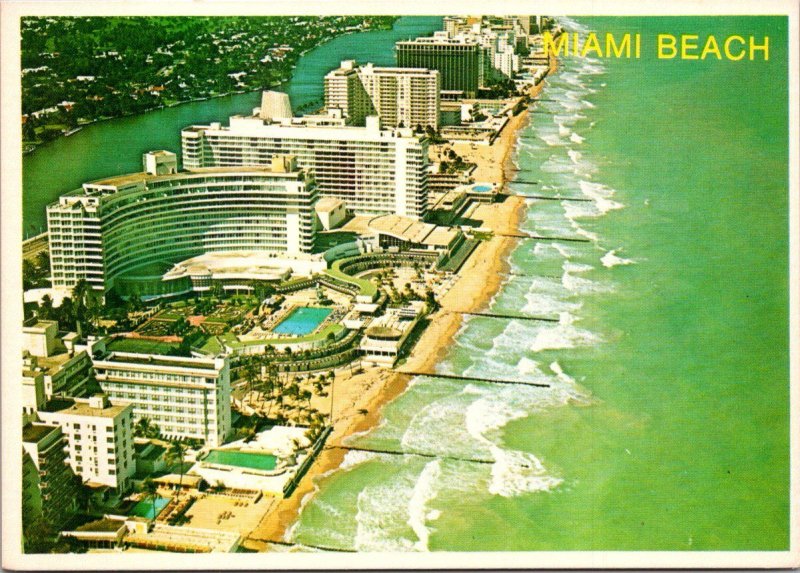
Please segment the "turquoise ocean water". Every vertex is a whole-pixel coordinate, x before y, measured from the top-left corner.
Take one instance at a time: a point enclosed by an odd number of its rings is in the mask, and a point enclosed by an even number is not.
[[[325,477],[289,537],[299,543],[363,550],[775,550],[788,549],[789,474],[788,231],[788,128],[785,18],[585,18],[567,23],[578,31],[640,32],[651,42],[656,32],[771,35],[770,62],[657,61],[647,53],[640,61],[566,58],[548,86],[529,127],[520,133],[515,159],[521,180],[541,182],[536,186],[512,184],[514,192],[589,198],[591,202],[531,201],[522,228],[543,235],[588,238],[590,243],[522,240],[511,256],[512,271],[491,304],[492,311],[559,317],[558,324],[476,317],[466,321],[438,371],[546,383],[550,388],[475,383],[421,377],[385,408],[379,428],[351,440],[357,446],[435,456],[348,453],[343,468]]]

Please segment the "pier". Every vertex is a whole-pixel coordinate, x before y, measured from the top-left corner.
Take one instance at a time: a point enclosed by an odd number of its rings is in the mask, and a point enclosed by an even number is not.
[[[307,544],[294,543],[269,539],[251,538],[252,540],[264,543],[289,547],[296,547],[317,549],[322,551],[350,553],[357,553],[357,551],[353,549],[336,548],[332,547]]]
[[[494,383],[498,384],[532,386],[535,387],[549,388],[551,384],[541,383],[527,382],[519,380],[495,379],[480,377],[475,377],[447,374],[443,374],[432,372],[416,372],[412,371],[398,370],[397,373],[412,376],[420,376],[473,382]]]
[[[591,242],[589,239],[580,237],[569,237],[545,236],[535,235],[531,233],[495,233],[495,236],[526,239],[555,241],[572,242],[587,243]]]
[[[592,202],[593,200],[588,198],[576,197],[550,196],[521,194],[515,193],[503,193],[507,196],[512,197],[519,197],[528,200],[539,200],[562,201],[585,202]]]
[[[473,316],[493,318],[522,320],[542,322],[559,323],[559,318],[542,317],[518,314],[504,314],[484,312],[470,312],[445,309],[446,311],[467,316]]]
[[[359,447],[338,445],[330,445],[325,449],[338,449],[350,451],[356,451],[380,454],[402,456],[415,456],[434,459],[443,459],[466,462],[484,464],[493,464],[495,460],[476,458],[468,458],[444,454],[438,454],[415,452],[399,451]]]
[[[530,278],[547,278],[557,280],[563,280],[563,275],[542,274],[530,273],[522,273],[511,271],[505,274],[509,275],[507,276]]]

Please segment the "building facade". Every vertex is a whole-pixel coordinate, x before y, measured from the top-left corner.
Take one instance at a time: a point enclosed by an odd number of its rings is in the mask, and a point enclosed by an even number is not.
[[[65,450],[66,441],[60,427],[56,425],[33,423],[23,427],[23,471],[27,463],[29,468],[27,489],[38,486],[39,492],[38,500],[32,501],[39,504],[41,517],[45,523],[56,529],[64,525],[76,511],[77,490],[79,486],[67,461]],[[37,476],[33,476],[30,463],[35,467]],[[24,461],[26,455],[29,461]]]
[[[185,285],[175,284],[169,287],[159,283],[161,276],[177,262],[209,252],[258,251],[293,254],[308,253],[313,249],[315,233],[314,205],[319,194],[312,175],[296,167],[291,158],[275,156],[260,167],[198,169],[186,172],[159,174],[146,172],[116,177],[85,184],[82,189],[62,197],[47,209],[52,279],[54,288],[70,289],[83,278],[96,290],[108,291],[120,282],[120,291],[138,289],[140,294],[164,294],[160,289],[185,289]]]
[[[423,37],[408,41],[400,41],[395,44],[397,66],[404,68],[422,68],[439,71],[441,90],[451,92],[462,92],[463,97],[475,97],[483,83],[485,66],[485,49],[475,41],[461,37],[448,39],[447,32],[438,32],[432,37]]]
[[[231,395],[229,358],[203,358],[160,356],[115,352],[102,352],[102,342],[94,347],[101,356],[93,361],[97,381],[111,401],[129,402],[133,404],[133,415],[134,423],[142,418],[147,418],[158,427],[163,437],[181,439],[197,439],[212,447],[220,446],[231,431]]]
[[[397,213],[416,218],[422,218],[427,211],[428,139],[422,136],[415,135],[411,129],[381,129],[379,119],[375,117],[366,118],[366,127],[329,127],[309,126],[294,122],[270,123],[256,117],[234,117],[227,128],[216,122],[206,126],[192,126],[182,130],[182,147],[184,167],[191,169],[207,167],[244,167],[268,164],[275,155],[287,152],[297,157],[297,165],[313,173],[321,196],[340,198],[350,210],[358,214],[380,214]]]
[[[353,60],[342,61],[341,67],[325,75],[325,105],[327,109],[339,108],[343,110],[351,125],[363,125],[367,116],[378,115],[383,125],[394,127],[429,128],[438,129],[440,108],[440,84],[438,71],[414,68],[380,67],[369,64],[358,67]]]
[[[135,471],[133,436],[133,405],[128,403],[112,405],[105,396],[99,395],[87,399],[65,400],[52,400],[39,410],[38,416],[43,422],[60,426],[67,440],[67,460],[75,474],[91,485],[104,485],[114,488],[120,492],[129,491]]]
[[[37,377],[41,376],[44,397],[49,399],[55,396],[81,396],[84,392],[91,375],[91,362],[87,353],[76,345],[78,335],[74,333],[59,333],[57,322],[34,319],[27,321],[23,327],[23,363],[26,381],[34,385]]]

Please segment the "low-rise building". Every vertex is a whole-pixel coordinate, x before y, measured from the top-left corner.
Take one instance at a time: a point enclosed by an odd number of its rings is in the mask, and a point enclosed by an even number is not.
[[[136,467],[136,472],[138,476],[145,477],[157,473],[166,471],[167,467],[166,456],[167,451],[165,447],[149,440],[139,439],[134,440],[134,455]]]
[[[433,224],[416,221],[397,215],[387,215],[372,219],[369,223],[369,229],[377,235],[379,246],[385,248],[395,247],[402,250],[417,251],[451,252],[458,244],[463,234],[458,228],[439,226]]]
[[[330,230],[339,226],[347,217],[347,210],[344,202],[335,198],[327,197],[319,200],[315,207],[317,215],[324,230]]]
[[[86,399],[55,399],[48,402],[39,412],[39,418],[46,423],[59,425],[67,439],[68,462],[75,473],[81,477],[84,482],[91,486],[105,485],[114,488],[121,493],[129,490],[135,470],[133,439],[133,405],[129,403],[111,404],[105,396],[99,395]]]
[[[78,335],[74,333],[59,333],[58,322],[33,319],[23,326],[23,342],[24,368],[28,373],[28,377],[42,374],[45,397],[49,399],[54,396],[82,396],[91,374],[91,361],[86,351],[77,344]]]
[[[363,360],[384,366],[392,367],[397,360],[405,342],[414,329],[422,314],[424,307],[424,303],[417,301],[413,301],[407,305],[399,308],[389,308],[385,314],[371,321],[365,331],[360,344],[360,349],[363,354]]]
[[[37,411],[47,402],[44,393],[44,376],[43,372],[28,369],[24,366],[22,374],[22,393],[23,425],[37,420]]]

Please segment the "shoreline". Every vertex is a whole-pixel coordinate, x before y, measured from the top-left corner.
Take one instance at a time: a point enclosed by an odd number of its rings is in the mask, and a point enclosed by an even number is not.
[[[406,372],[433,372],[437,363],[444,357],[465,322],[461,313],[485,310],[499,291],[510,269],[509,255],[518,242],[515,238],[495,236],[489,240],[482,242],[468,259],[454,284],[440,299],[441,308],[431,315],[429,324],[416,344],[406,362],[395,370],[369,370],[347,379],[354,400],[339,410],[333,421],[334,428],[325,446],[290,498],[277,500],[275,506],[246,537],[243,545],[252,550],[269,551],[269,541],[288,542],[287,536],[299,520],[302,508],[317,491],[321,480],[335,472],[342,464],[347,450],[337,447],[346,444],[349,437],[365,433],[379,425],[384,407],[406,391],[413,377]],[[516,148],[518,133],[529,125],[531,113],[526,109],[509,120],[488,153],[489,157],[475,157],[483,172],[489,171],[501,188],[514,178],[513,152]],[[508,196],[500,203],[479,206],[476,210],[484,225],[495,232],[516,232],[525,214],[525,200],[519,197]],[[544,90],[544,80],[529,90],[528,95],[534,98]],[[557,70],[557,59],[551,58],[548,76]],[[366,415],[359,415],[358,410],[366,411]]]

